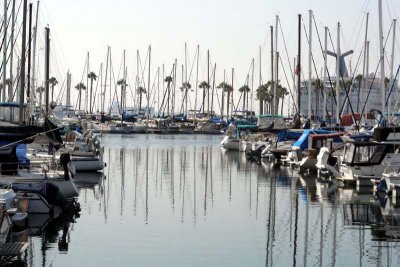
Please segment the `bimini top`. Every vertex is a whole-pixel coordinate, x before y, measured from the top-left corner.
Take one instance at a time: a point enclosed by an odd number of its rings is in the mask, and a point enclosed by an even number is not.
[[[19,102],[0,102],[0,107],[15,107],[19,108],[20,105]],[[25,103],[22,105],[25,107],[28,105]]]

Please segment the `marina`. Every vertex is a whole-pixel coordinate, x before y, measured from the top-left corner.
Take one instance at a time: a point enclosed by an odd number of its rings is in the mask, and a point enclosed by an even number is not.
[[[0,266],[355,266],[399,266],[400,262],[400,118],[399,98],[400,52],[397,22],[400,4],[391,0],[367,0],[308,3],[284,0],[273,3],[261,1],[173,1],[166,4],[162,1],[56,1],[4,0],[0,15],[0,179]]]

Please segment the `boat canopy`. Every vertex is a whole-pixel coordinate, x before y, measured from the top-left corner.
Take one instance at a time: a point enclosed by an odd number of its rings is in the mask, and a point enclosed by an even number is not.
[[[331,131],[321,130],[316,130],[306,129],[300,137],[292,146],[295,147],[300,147],[300,148],[302,151],[308,148],[308,138],[310,134],[316,135],[325,134],[323,135],[335,133]]]

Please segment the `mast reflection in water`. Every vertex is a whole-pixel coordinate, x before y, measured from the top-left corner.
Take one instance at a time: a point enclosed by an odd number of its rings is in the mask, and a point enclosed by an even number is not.
[[[221,136],[121,135],[104,136],[104,158],[108,166],[104,171],[105,176],[89,174],[78,177],[80,192],[79,200],[82,210],[79,217],[39,229],[38,235],[29,237],[31,245],[26,257],[28,266],[243,266],[377,266],[399,265],[398,226],[398,208],[390,199],[380,202],[369,192],[363,195],[351,189],[337,189],[333,183],[321,182],[315,178],[302,176],[290,168],[275,166],[265,161],[259,165],[246,161],[244,153],[224,151],[218,146]]]

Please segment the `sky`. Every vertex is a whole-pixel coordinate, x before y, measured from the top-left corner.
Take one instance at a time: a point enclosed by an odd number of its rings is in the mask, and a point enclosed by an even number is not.
[[[378,17],[378,0],[329,1],[319,0],[250,0],[246,1],[232,0],[172,0],[168,1],[156,0],[140,1],[116,0],[112,1],[76,0],[41,0],[39,11],[39,31],[38,54],[43,53],[43,30],[46,25],[50,26],[52,47],[51,76],[56,76],[60,82],[59,87],[61,88],[68,69],[72,74],[73,86],[81,81],[84,75],[84,67],[88,51],[90,70],[99,73],[101,63],[105,64],[107,47],[111,47],[112,55],[112,63],[116,79],[122,78],[122,56],[125,49],[129,86],[133,87],[136,74],[136,51],[139,50],[141,61],[145,61],[148,46],[151,45],[151,82],[156,76],[157,68],[165,64],[165,73],[169,73],[176,58],[178,62],[178,80],[180,80],[181,67],[184,63],[185,41],[188,49],[188,70],[191,83],[195,84],[196,76],[195,57],[197,44],[200,48],[199,71],[199,80],[207,80],[207,50],[210,51],[211,66],[216,64],[216,85],[225,79],[223,74],[226,69],[227,79],[231,80],[231,72],[234,67],[234,88],[238,88],[246,82],[252,59],[255,58],[254,88],[258,87],[260,67],[259,47],[261,47],[261,70],[263,83],[270,79],[270,25],[275,26],[275,17],[279,14],[278,49],[285,67],[280,69],[280,80],[289,88],[283,70],[290,76],[292,69],[289,65],[297,55],[297,14],[303,14],[302,37],[302,68],[305,75],[308,69],[307,63],[308,49],[304,27],[308,30],[308,9],[313,11],[322,43],[324,26],[328,26],[334,43],[336,46],[336,25],[339,21],[342,25],[341,46],[342,52],[353,49],[355,53],[349,58],[354,71],[363,46],[366,12],[370,12],[369,24],[370,56],[370,70],[375,68],[379,58]],[[384,36],[388,35],[392,22],[400,13],[400,0],[383,0]],[[314,26],[312,43],[314,59],[319,72],[323,67],[323,58],[319,45],[316,30]],[[400,64],[399,26],[397,32],[394,67]],[[330,58],[327,65],[334,73],[335,61]],[[387,43],[388,59],[391,53],[391,34]],[[355,72],[361,73],[360,65]],[[235,103],[239,94],[235,92]],[[254,104],[255,111],[258,105]]]

